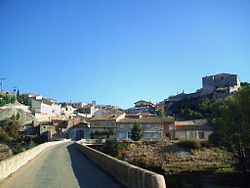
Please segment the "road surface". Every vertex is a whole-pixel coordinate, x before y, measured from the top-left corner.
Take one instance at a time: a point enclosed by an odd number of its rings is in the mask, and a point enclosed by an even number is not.
[[[38,156],[9,177],[0,183],[0,188],[74,188],[78,187],[89,188],[117,188],[124,187],[112,178],[112,177],[86,158],[82,153],[76,149],[73,143],[68,143],[66,144],[61,144],[50,148],[38,155]]]

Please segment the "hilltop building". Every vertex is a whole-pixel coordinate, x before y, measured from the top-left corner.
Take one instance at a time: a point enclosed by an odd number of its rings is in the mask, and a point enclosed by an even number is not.
[[[190,99],[198,97],[200,97],[208,95],[212,95],[217,98],[223,98],[229,95],[233,92],[238,90],[240,87],[240,80],[238,75],[236,74],[235,74],[222,73],[218,74],[202,77],[202,88],[197,90],[196,92],[187,94],[183,92],[174,96],[170,96],[169,98],[165,100],[166,106],[170,103],[179,101],[185,99]]]

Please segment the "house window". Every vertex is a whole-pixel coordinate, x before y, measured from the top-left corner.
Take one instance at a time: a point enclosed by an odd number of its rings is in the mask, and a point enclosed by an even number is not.
[[[132,135],[132,133],[130,132],[128,132],[128,138],[131,139]]]
[[[146,124],[146,128],[152,128],[152,125],[150,124]]]
[[[118,137],[122,139],[125,138],[126,138],[127,134],[124,132],[119,132],[118,135]]]
[[[151,132],[145,132],[144,135],[145,138],[151,138]]]
[[[145,132],[144,134],[144,138],[161,138],[161,132]]]
[[[152,138],[161,138],[161,132],[155,132],[153,133],[152,134]]]
[[[161,128],[161,124],[156,124],[155,127],[156,128],[160,129]]]
[[[124,129],[124,124],[120,124],[119,127],[119,128]]]
[[[205,137],[205,136],[204,132],[198,132],[198,138],[200,139],[204,139]]]
[[[135,126],[133,124],[129,124],[129,128],[131,129]]]

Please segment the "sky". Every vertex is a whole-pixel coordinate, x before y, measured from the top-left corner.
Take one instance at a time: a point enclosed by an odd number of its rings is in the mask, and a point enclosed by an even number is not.
[[[141,99],[153,102],[159,102],[183,90],[187,93],[193,92],[202,87],[201,77],[218,73],[234,73],[239,75],[241,80],[250,82],[250,0],[244,0],[141,0],[10,0],[0,0],[0,78],[4,78],[3,89],[10,90],[17,86],[21,93],[33,93],[56,99],[61,102],[68,101],[82,101],[86,103],[96,100],[98,104],[111,104],[125,108],[132,107],[134,102]]]

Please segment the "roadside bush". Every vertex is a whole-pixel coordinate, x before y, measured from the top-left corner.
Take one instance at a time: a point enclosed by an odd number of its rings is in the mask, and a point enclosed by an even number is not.
[[[178,141],[178,145],[183,148],[188,149],[192,149],[196,150],[201,149],[201,145],[199,141],[193,140],[184,140],[179,142]]]
[[[127,141],[119,142],[113,143],[115,142],[109,141],[108,140],[102,149],[102,151],[114,157],[120,157],[123,150],[126,150],[128,148],[129,144]]]
[[[211,146],[210,142],[207,140],[202,140],[204,141],[200,141],[200,144],[202,148],[210,148]]]

